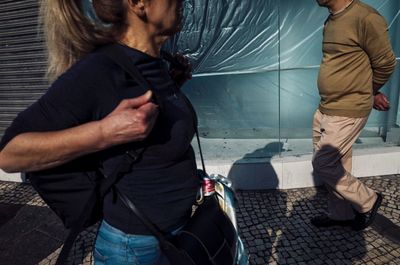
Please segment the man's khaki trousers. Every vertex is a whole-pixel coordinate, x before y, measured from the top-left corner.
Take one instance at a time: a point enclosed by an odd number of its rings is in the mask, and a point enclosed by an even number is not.
[[[324,115],[318,109],[314,115],[313,126],[313,140],[314,154],[312,162],[315,176],[319,177],[325,185],[328,191],[328,213],[330,218],[336,220],[349,220],[355,217],[353,209],[361,213],[369,211],[372,207],[377,197],[375,192],[366,186],[351,174],[352,168],[352,146],[360,134],[367,121],[368,117],[358,118],[354,118]]]

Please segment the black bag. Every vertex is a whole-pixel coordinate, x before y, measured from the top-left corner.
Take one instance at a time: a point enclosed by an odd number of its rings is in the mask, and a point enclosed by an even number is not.
[[[178,249],[186,255],[190,257],[194,264],[210,265],[235,264],[237,252],[238,237],[237,232],[230,219],[220,207],[216,195],[205,198],[204,202],[198,206],[194,214],[186,225],[174,236],[169,240]]]
[[[69,233],[57,260],[56,265],[65,264],[70,250],[77,236],[83,229],[92,225],[101,220],[103,215],[103,203],[104,197],[110,190],[119,177],[130,171],[131,166],[138,160],[144,149],[130,150],[115,158],[119,161],[117,168],[108,176],[105,175],[99,163],[88,159],[79,159],[63,166],[52,169],[28,173],[29,180],[34,188],[46,203],[61,219],[65,227],[70,229]]]
[[[96,199],[102,178],[96,171],[95,164],[91,165],[92,162],[85,159],[77,159],[77,160],[56,168],[34,172],[28,172],[27,175],[31,184],[45,202],[60,218],[66,228],[70,229],[76,226],[81,220],[81,214],[86,213],[89,215],[82,226],[86,227],[92,225],[101,217],[100,205]]]
[[[220,207],[216,195],[206,196],[203,202],[197,208],[187,223],[175,234],[165,234],[144,215],[125,195],[117,190],[119,197],[128,208],[134,212],[159,241],[160,247],[172,265],[232,265],[236,264],[236,260],[238,248],[238,234],[230,219]]]

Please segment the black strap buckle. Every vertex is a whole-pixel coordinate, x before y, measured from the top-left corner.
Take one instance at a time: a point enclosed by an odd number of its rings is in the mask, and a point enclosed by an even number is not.
[[[141,153],[136,150],[128,150],[127,152],[126,150],[126,154],[134,161],[132,162],[136,162],[139,159],[140,155],[140,154]]]

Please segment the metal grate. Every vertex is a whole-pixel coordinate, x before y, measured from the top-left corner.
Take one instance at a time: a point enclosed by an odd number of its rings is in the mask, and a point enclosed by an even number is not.
[[[48,85],[44,77],[45,71],[45,59],[43,33],[39,30],[38,21],[39,1],[35,0],[11,0],[13,1],[2,0],[0,6],[0,137],[2,137],[6,128],[8,127],[17,114],[38,99],[45,91]]]

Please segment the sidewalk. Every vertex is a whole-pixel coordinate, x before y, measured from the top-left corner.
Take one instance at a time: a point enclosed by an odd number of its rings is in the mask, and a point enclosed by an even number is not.
[[[326,264],[331,265],[354,264],[373,264],[396,265],[400,264],[400,175],[368,177],[362,179],[366,184],[383,193],[384,199],[377,218],[372,226],[361,232],[355,232],[348,228],[341,228],[337,227],[324,229],[315,228],[309,222],[310,217],[322,211],[326,204],[326,191],[322,188],[313,188],[286,190],[238,191],[238,197],[240,206],[238,210],[238,222],[243,240],[249,254],[252,265],[285,264],[302,265]],[[60,221],[46,206],[29,184],[5,182],[0,182],[0,265],[54,264],[66,233]],[[92,264],[91,248],[95,235],[96,228],[92,227],[81,234],[77,240],[70,255],[70,264]]]

